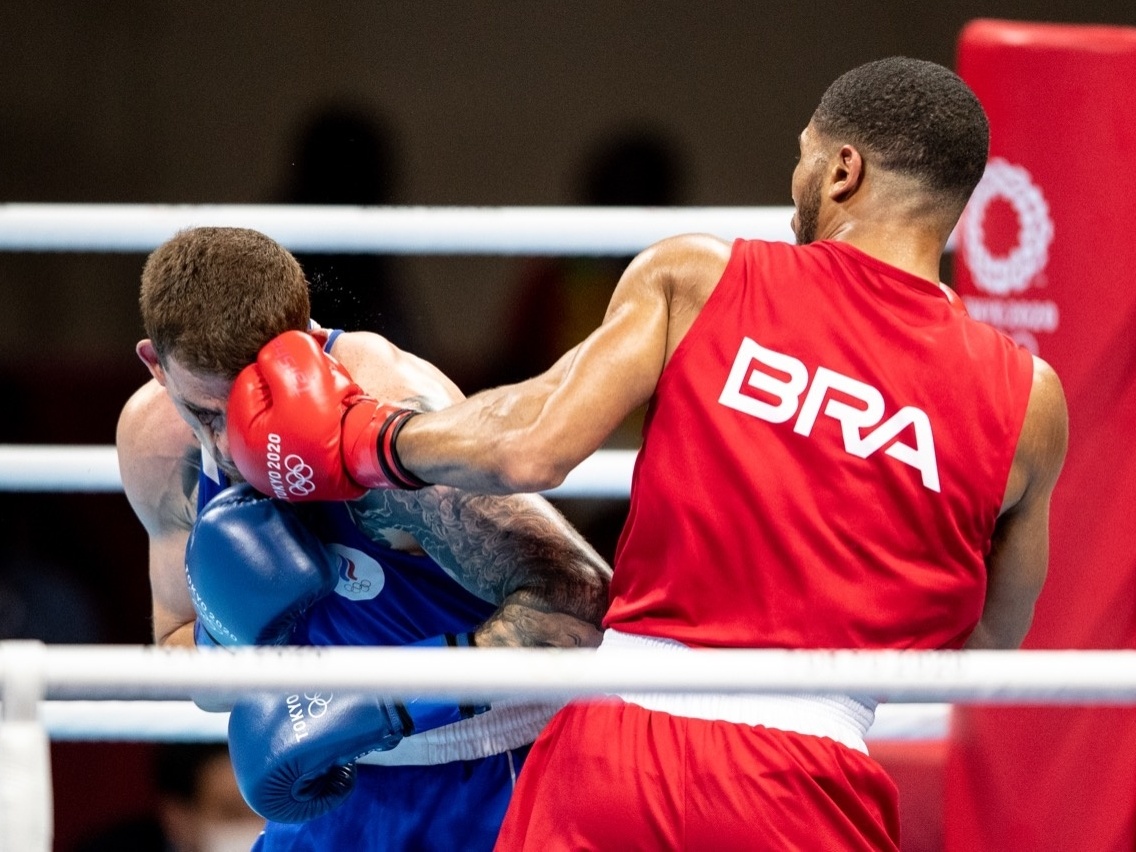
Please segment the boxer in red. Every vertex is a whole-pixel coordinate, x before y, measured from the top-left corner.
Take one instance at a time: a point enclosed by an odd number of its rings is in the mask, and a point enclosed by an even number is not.
[[[691,235],[664,240],[638,255],[621,278],[602,325],[543,376],[487,391],[442,411],[418,414],[360,395],[340,368],[321,356],[301,367],[278,338],[235,384],[229,426],[235,461],[250,482],[266,484],[264,435],[284,436],[321,472],[320,492],[444,483],[490,492],[546,489],[594,451],[629,412],[650,400],[600,648],[652,646],[680,655],[700,648],[889,649],[1016,648],[1027,632],[1047,568],[1049,504],[1067,446],[1067,410],[1054,370],[993,328],[971,319],[939,282],[941,253],[987,162],[989,126],[979,101],[954,72],[933,63],[895,57],[855,68],[831,84],[800,138],[800,159],[792,178],[797,246]],[[876,703],[858,695],[629,695],[607,702],[571,704],[557,714],[536,743],[497,844],[501,850],[897,850],[899,845],[895,787],[864,746]],[[337,395],[343,417],[313,425],[306,402],[316,388]]]

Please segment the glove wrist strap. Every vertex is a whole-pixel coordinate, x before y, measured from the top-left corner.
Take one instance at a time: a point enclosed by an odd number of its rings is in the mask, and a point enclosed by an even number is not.
[[[364,401],[351,406],[343,417],[343,455],[346,468],[350,478],[365,488],[396,488],[404,490],[417,490],[430,484],[410,472],[402,463],[395,448],[395,439],[406,421],[419,412],[409,409],[380,406],[372,401]]]
[[[401,487],[410,490],[419,489],[430,484],[414,474],[404,466],[398,454],[396,443],[398,435],[409,420],[421,412],[410,409],[400,409],[389,415],[384,422],[379,432],[377,443],[377,451],[379,464],[390,479]]]

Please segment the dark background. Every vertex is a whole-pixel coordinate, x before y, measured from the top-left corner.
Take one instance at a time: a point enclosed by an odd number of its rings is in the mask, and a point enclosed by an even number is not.
[[[491,3],[278,2],[270,3],[8,0],[0,12],[0,201],[213,203],[328,202],[445,205],[534,205],[627,202],[702,205],[787,205],[797,137],[828,81],[858,63],[894,53],[953,64],[958,31],[973,17],[1136,25],[1133,2],[790,3],[536,3],[507,0]],[[141,332],[135,302],[142,254],[0,253],[0,399],[0,443],[110,444],[119,407],[147,374],[132,352]],[[517,258],[304,258],[305,266],[321,283],[317,319],[381,331],[437,363],[468,390],[542,368],[548,353],[521,350],[519,329],[541,327],[550,340],[583,332],[553,327],[531,290],[582,276],[594,281],[584,319],[593,316],[614,273],[606,268],[577,269]],[[120,494],[85,496],[0,493],[0,638],[31,636],[54,642],[149,642],[145,536]],[[58,849],[88,828],[146,801],[141,746],[55,745]],[[599,172],[606,145],[630,134],[642,150],[660,152],[660,166],[625,189]],[[601,507],[565,507],[609,554],[622,503]]]

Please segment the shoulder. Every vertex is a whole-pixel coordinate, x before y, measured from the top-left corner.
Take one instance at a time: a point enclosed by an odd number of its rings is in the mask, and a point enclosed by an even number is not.
[[[733,255],[734,243],[706,234],[685,234],[661,240],[640,253],[629,266],[618,286],[612,304],[647,305],[659,306],[669,317],[671,344],[676,345],[720,282]]]
[[[331,354],[366,392],[379,399],[400,402],[415,402],[424,408],[440,408],[452,404],[464,396],[455,384],[432,364],[414,354],[401,349],[382,336],[371,332],[345,332],[337,337],[332,346]]]
[[[141,457],[174,451],[180,453],[186,446],[197,443],[191,430],[178,414],[164,388],[156,381],[151,379],[132,394],[121,411],[116,428],[116,444],[120,456]]]
[[[1064,463],[1068,445],[1068,418],[1067,403],[1060,380],[1051,366],[1037,356],[1033,356],[1033,376],[1024,419],[1015,450],[1013,469],[1004,510],[1032,497],[1044,499],[1053,489]]]
[[[732,254],[734,244],[718,237],[706,234],[684,234],[667,238],[652,245],[639,254],[632,263],[652,269],[661,275],[685,279],[709,276],[720,277]]]
[[[201,450],[189,427],[179,416],[164,389],[153,379],[133,393],[124,406],[118,420],[115,440],[121,478],[126,496],[144,524],[150,527],[157,522],[159,508],[168,502],[166,498],[170,491],[184,491],[186,478],[197,470],[191,462]]]
[[[1049,450],[1064,458],[1068,437],[1068,410],[1062,384],[1055,370],[1041,358],[1032,356],[1033,375],[1027,410],[1025,428]]]

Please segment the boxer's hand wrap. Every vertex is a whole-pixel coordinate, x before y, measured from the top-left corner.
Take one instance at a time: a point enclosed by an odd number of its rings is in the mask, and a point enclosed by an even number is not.
[[[198,628],[219,645],[269,645],[288,643],[297,617],[319,599],[333,591],[338,581],[338,557],[321,543],[302,522],[293,506],[266,498],[244,482],[226,489],[208,502],[199,515],[190,536],[186,552],[186,578],[197,617],[195,636],[199,645],[205,637],[196,637]]]
[[[405,703],[354,694],[310,692],[281,696],[259,696],[238,702],[229,718],[229,748],[237,783],[247,803],[261,816],[279,822],[301,822],[311,820],[339,806],[349,797],[355,785],[355,760],[368,752],[393,749],[405,736],[457,722],[485,709],[445,702],[412,700]],[[449,634],[414,643],[435,646],[471,644]]]
[[[372,488],[414,489],[427,484],[402,467],[394,448],[394,438],[413,411],[379,402],[366,395],[339,363],[322,351],[316,340],[305,332],[288,331],[263,346],[255,363],[243,369],[230,391],[227,413],[228,439],[233,460],[243,477],[266,495],[287,501],[356,499]]]

